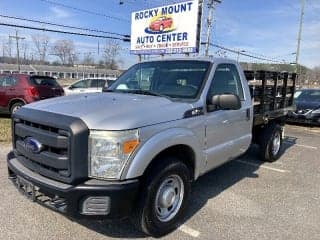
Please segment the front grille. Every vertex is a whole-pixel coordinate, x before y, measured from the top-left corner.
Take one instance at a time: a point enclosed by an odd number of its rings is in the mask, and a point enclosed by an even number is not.
[[[14,140],[16,156],[21,163],[30,169],[48,177],[59,180],[70,177],[71,176],[70,159],[71,159],[70,154],[71,150],[70,141],[71,133],[67,130],[24,120],[19,118],[19,121],[15,122],[14,129]],[[25,143],[25,139],[29,137],[35,139],[42,144],[42,149],[40,153],[35,153],[28,150]]]
[[[23,107],[13,115],[13,143],[15,155],[19,162],[29,169],[45,177],[69,184],[74,183],[81,182],[88,178],[88,141],[89,131],[85,123],[80,118],[40,110]],[[30,138],[43,145],[40,151],[33,151],[27,143]]]

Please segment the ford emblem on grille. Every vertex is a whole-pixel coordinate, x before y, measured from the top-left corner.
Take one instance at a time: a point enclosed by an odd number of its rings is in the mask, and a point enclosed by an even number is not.
[[[35,153],[40,153],[42,151],[43,147],[43,145],[37,140],[31,137],[28,137],[24,139],[25,149],[30,152]]]

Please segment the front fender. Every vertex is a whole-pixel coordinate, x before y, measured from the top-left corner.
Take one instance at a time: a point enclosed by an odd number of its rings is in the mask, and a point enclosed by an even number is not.
[[[144,172],[154,158],[160,153],[170,147],[177,145],[185,145],[190,147],[194,152],[195,156],[195,160],[194,179],[197,179],[203,167],[204,161],[204,155],[202,151],[202,147],[199,141],[192,131],[182,128],[172,128],[161,132],[153,136],[149,139],[141,146],[139,148],[134,156],[129,160],[124,169],[121,179],[129,179],[136,178],[142,176]]]

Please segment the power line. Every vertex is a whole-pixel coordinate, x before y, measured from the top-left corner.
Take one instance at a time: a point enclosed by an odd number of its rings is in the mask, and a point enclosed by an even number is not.
[[[44,28],[28,26],[24,25],[20,25],[7,23],[0,23],[0,25],[10,27],[21,28],[35,30],[50,32],[66,34],[73,35],[84,36],[97,38],[110,39],[121,40],[125,42],[129,42],[130,40],[129,38],[123,37],[123,38],[111,36],[99,35],[94,34],[90,34],[75,32],[65,31],[53,29]]]
[[[68,5],[54,1],[48,0],[38,0],[40,1],[48,3],[54,5],[70,9],[77,11],[82,12],[89,14],[90,14],[103,17],[110,19],[116,20],[120,21],[129,22],[129,20],[121,18],[108,15],[101,13],[95,12],[93,11],[80,8]]]
[[[276,60],[269,58],[260,57],[249,54],[245,52],[239,51],[229,48],[216,44],[210,43],[211,46],[227,51],[234,53],[239,54],[243,56],[244,56],[256,59],[261,60],[272,62],[279,63],[284,63],[284,61],[278,60]]]
[[[80,27],[73,26],[60,24],[49,22],[36,20],[19,17],[4,15],[0,14],[0,17],[12,19],[19,20],[36,23],[49,25],[54,26],[62,27],[72,29],[87,31],[101,33],[116,35],[125,37],[129,37],[129,35],[122,34],[111,32],[101,30],[93,29],[88,28]]]

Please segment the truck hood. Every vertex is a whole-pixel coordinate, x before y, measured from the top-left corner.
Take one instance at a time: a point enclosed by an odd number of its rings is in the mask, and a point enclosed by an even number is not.
[[[192,108],[192,104],[178,102],[174,102],[164,97],[161,97],[123,93],[95,93],[91,94],[83,94],[54,98],[37,102],[22,107],[76,117],[80,118],[87,125],[89,129],[106,130],[118,130],[133,129],[145,126],[181,119],[186,111]]]

